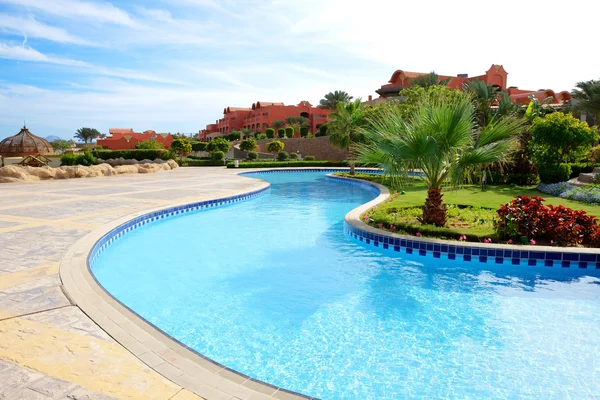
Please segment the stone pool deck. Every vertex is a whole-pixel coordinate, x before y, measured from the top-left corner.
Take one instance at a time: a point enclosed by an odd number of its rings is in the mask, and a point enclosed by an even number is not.
[[[59,276],[59,264],[66,252],[76,241],[105,224],[134,213],[185,202],[192,202],[243,193],[260,188],[260,181],[237,176],[237,171],[220,168],[180,168],[168,172],[66,180],[10,183],[0,185],[0,399],[160,399],[184,400],[201,398],[167,379],[133,355],[108,335],[79,309],[67,296]]]

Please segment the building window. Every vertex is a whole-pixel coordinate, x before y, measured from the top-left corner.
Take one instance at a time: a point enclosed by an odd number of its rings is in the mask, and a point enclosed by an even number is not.
[[[267,111],[266,113],[261,114],[264,116],[262,117],[269,117],[267,116],[269,115]]]

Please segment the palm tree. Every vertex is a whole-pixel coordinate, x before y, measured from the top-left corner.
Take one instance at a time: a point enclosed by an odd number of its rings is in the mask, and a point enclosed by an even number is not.
[[[85,145],[89,142],[91,142],[98,137],[99,137],[101,133],[97,130],[93,128],[90,128],[84,127],[77,130],[74,136],[76,138],[84,141]]]
[[[410,80],[411,86],[420,86],[426,89],[432,86],[439,85],[443,86],[447,86],[451,78],[447,78],[440,80],[439,75],[433,71],[431,73],[417,76],[417,77]]]
[[[327,124],[327,134],[330,143],[334,146],[343,150],[348,150],[348,159],[350,167],[350,174],[354,176],[355,170],[355,145],[365,142],[365,137],[361,129],[365,126],[366,122],[365,115],[361,106],[361,98],[351,102],[337,103],[336,112],[329,114],[329,121]]]
[[[579,101],[575,108],[582,112],[593,116],[596,123],[600,118],[600,80],[589,80],[591,81],[579,82],[575,85],[578,89],[572,91],[571,94],[573,98]]]
[[[421,223],[444,226],[446,222],[446,208],[443,202],[442,187],[447,180],[455,187],[467,181],[476,168],[497,162],[504,162],[516,146],[517,135],[521,129],[522,123],[519,119],[511,117],[492,120],[486,127],[478,127],[475,116],[475,110],[469,96],[453,101],[442,100],[423,104],[411,119],[404,120],[397,108],[392,108],[384,115],[370,122],[363,131],[371,143],[358,145],[358,161],[368,163],[377,163],[394,179],[406,179],[410,170],[418,169],[422,171],[424,180],[428,187],[427,198],[422,209]]]
[[[241,130],[240,128],[240,133],[241,139],[245,139],[249,138],[252,133],[253,135],[253,130],[249,128],[242,128]]]
[[[344,91],[340,91],[336,90],[337,91],[327,93],[324,98],[320,100],[320,105],[317,107],[326,109],[335,110],[337,109],[337,104],[341,102],[341,103],[345,103],[349,102],[354,98]]]
[[[276,133],[280,128],[282,128],[285,126],[285,122],[281,120],[276,120],[271,123],[272,128],[274,128]]]
[[[466,92],[472,94],[473,100],[476,106],[476,111],[478,122],[480,126],[486,126],[491,116],[491,106],[496,101],[498,93],[498,88],[479,80],[475,80],[464,84],[462,89]]]

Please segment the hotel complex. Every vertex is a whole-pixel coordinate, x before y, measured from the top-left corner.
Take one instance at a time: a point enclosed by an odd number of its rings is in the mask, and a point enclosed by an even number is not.
[[[155,131],[151,130],[144,131],[143,133],[135,132],[130,128],[110,128],[109,131],[110,136],[103,139],[97,139],[97,144],[111,150],[122,150],[135,149],[138,142],[146,140],[156,140],[163,144],[166,149],[169,149],[173,140],[174,140],[171,134],[165,133],[157,134]]]

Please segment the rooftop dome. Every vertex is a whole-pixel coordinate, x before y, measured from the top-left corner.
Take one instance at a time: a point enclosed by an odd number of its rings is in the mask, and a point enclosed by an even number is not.
[[[30,133],[28,129],[24,126],[19,133],[11,137],[9,137],[0,142],[0,155],[7,157],[15,157],[50,153],[54,151],[50,143],[46,140]]]

